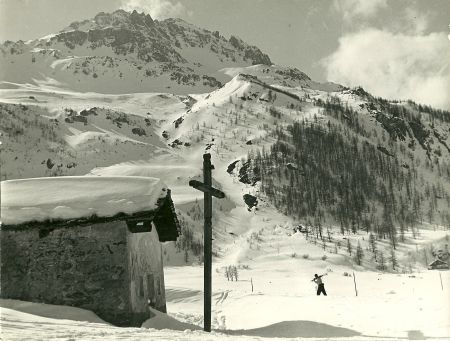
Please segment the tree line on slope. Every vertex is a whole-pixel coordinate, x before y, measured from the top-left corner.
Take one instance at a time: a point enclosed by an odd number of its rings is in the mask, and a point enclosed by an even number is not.
[[[415,237],[417,225],[423,222],[426,217],[429,222],[436,221],[439,206],[449,207],[450,198],[440,182],[426,182],[413,162],[411,167],[405,167],[395,158],[381,152],[375,145],[365,138],[362,126],[354,125],[352,134],[343,132],[343,125],[330,120],[325,126],[312,122],[296,122],[284,130],[278,127],[275,133],[277,141],[270,149],[249,153],[248,158],[252,165],[249,170],[261,178],[261,189],[276,206],[287,214],[311,223],[318,228],[318,233],[322,236],[322,224],[329,219],[340,224],[342,233],[351,231],[355,233],[359,230],[376,233],[378,237],[389,240],[395,248],[399,238],[403,242],[406,230],[411,230]],[[442,222],[450,227],[450,217],[447,210],[441,210],[439,214]]]

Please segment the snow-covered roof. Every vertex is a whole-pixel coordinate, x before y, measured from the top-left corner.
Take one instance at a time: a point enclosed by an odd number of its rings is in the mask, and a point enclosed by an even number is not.
[[[168,189],[162,181],[156,178],[144,177],[117,176],[113,177],[87,176],[69,176],[65,177],[38,178],[1,181],[1,219],[2,225],[16,225],[33,222],[56,221],[78,219],[93,217],[111,217],[122,213],[127,215],[159,209],[164,198],[168,197]]]

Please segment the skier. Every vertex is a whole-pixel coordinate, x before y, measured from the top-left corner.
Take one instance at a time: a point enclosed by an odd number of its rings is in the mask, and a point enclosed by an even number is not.
[[[327,294],[324,287],[324,283],[323,283],[321,278],[326,275],[326,274],[318,276],[316,273],[314,276],[314,279],[311,281],[313,281],[318,285],[317,290],[317,295],[320,295],[322,292],[326,297],[327,295]]]

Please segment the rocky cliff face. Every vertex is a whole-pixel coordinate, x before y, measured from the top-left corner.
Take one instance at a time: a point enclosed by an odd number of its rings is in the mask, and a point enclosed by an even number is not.
[[[147,14],[134,12],[130,13],[119,10],[110,14],[100,13],[91,20],[73,23],[49,41],[55,40],[66,43],[69,48],[73,49],[75,44],[82,45],[86,43],[89,48],[93,49],[104,46],[112,48],[116,54],[123,55],[136,53],[138,59],[147,62],[152,61],[182,63],[196,63],[195,56],[187,56],[185,49],[190,48],[210,49],[222,61],[244,62],[251,65],[258,64],[272,64],[270,58],[255,46],[251,46],[240,39],[233,36],[227,41],[218,31],[212,32],[198,28],[180,19],[169,19],[162,21],[155,21]]]
[[[73,23],[59,33],[29,42],[6,42],[0,46],[0,64],[12,66],[0,74],[0,80],[13,82],[38,81],[42,79],[44,75],[70,88],[77,90],[105,92],[131,92],[154,91],[158,88],[171,89],[167,92],[180,93],[192,91],[192,87],[198,88],[199,92],[209,91],[222,85],[222,81],[216,78],[215,73],[222,68],[260,64],[272,64],[270,58],[256,47],[252,46],[233,36],[228,40],[219,33],[201,29],[180,19],[154,20],[148,14],[119,10],[112,13],[100,13],[91,19]],[[117,81],[123,84],[117,85]]]

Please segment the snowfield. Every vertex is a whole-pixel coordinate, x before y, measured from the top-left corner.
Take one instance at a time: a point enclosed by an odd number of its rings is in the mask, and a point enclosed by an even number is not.
[[[213,326],[219,330],[232,330],[237,334],[273,337],[331,337],[360,336],[406,338],[414,334],[426,336],[426,338],[450,338],[450,317],[447,304],[449,297],[449,272],[443,272],[443,290],[438,272],[418,273],[400,275],[355,271],[358,295],[355,294],[353,277],[343,275],[349,270],[343,266],[332,266],[321,260],[292,259],[288,254],[273,255],[269,257],[262,256],[258,263],[246,269],[239,270],[240,278],[237,282],[227,282],[222,271],[216,272],[213,281],[214,301]],[[168,268],[166,272],[166,277],[169,313],[183,321],[200,322],[202,314],[202,272],[200,268],[191,268],[192,274],[188,277],[180,268]],[[315,286],[311,281],[314,273],[328,273],[324,280],[328,297],[315,295]],[[322,324],[316,329],[314,323]],[[254,292],[250,290],[253,282]]]
[[[40,340],[47,339],[70,340],[102,340],[107,339],[122,340],[263,340],[267,338],[307,338],[311,340],[399,340],[412,339],[445,340],[450,338],[449,314],[448,307],[444,302],[448,302],[450,277],[448,272],[442,272],[444,289],[441,289],[438,272],[419,273],[404,275],[355,272],[358,286],[358,297],[355,296],[353,279],[343,275],[341,267],[336,267],[323,279],[329,296],[315,296],[314,285],[310,282],[311,272],[322,269],[319,261],[306,261],[286,259],[278,262],[265,262],[240,272],[241,278],[236,282],[228,282],[221,273],[216,272],[213,281],[213,332],[209,334],[201,331],[203,302],[202,295],[202,268],[198,266],[166,268],[168,316],[161,313],[144,323],[143,328],[117,328],[103,322],[91,312],[76,308],[46,305],[1,299],[1,335],[3,340]],[[250,277],[253,281],[255,292],[251,292]]]
[[[31,216],[47,218],[66,217],[70,212],[83,215],[91,215],[97,201],[108,202],[109,207],[98,207],[98,212],[119,212],[128,201],[137,210],[160,197],[163,185],[154,182],[154,193],[141,186],[158,178],[170,188],[178,217],[191,228],[195,239],[202,240],[202,194],[187,185],[190,179],[201,180],[202,154],[210,152],[214,166],[213,185],[225,192],[227,198],[213,201],[213,333],[203,333],[203,270],[200,257],[192,252],[180,252],[173,242],[163,244],[168,315],[156,312],[157,316],[145,322],[142,328],[118,328],[105,323],[91,312],[76,308],[0,299],[1,340],[263,340],[269,338],[322,340],[404,340],[409,339],[450,340],[450,271],[426,271],[429,261],[422,259],[422,251],[432,243],[441,247],[448,243],[449,231],[442,226],[423,224],[416,237],[407,232],[405,240],[394,251],[400,265],[394,271],[388,260],[389,244],[387,240],[377,240],[377,248],[386,254],[386,272],[379,272],[369,249],[369,235],[363,232],[341,235],[337,226],[329,226],[331,237],[341,243],[335,250],[332,243],[315,243],[292,229],[299,222],[283,214],[267,201],[257,186],[241,183],[238,178],[241,160],[250,152],[269,147],[275,140],[271,129],[302,120],[324,119],[320,109],[312,104],[310,98],[325,98],[340,87],[332,84],[319,85],[305,78],[300,83],[292,80],[291,94],[303,99],[301,103],[285,93],[285,87],[275,84],[279,73],[265,73],[264,84],[252,80],[251,75],[261,71],[261,66],[223,70],[232,80],[223,87],[210,93],[184,96],[156,93],[144,93],[113,95],[64,91],[52,86],[5,83],[0,91],[1,102],[32,107],[20,113],[25,117],[32,114],[57,118],[67,114],[66,107],[80,112],[96,106],[98,115],[88,116],[88,123],[60,121],[63,128],[57,130],[62,152],[39,135],[39,151],[12,141],[6,162],[2,171],[13,177],[41,177],[50,172],[45,161],[51,158],[68,175],[88,175],[76,179],[78,191],[70,177],[63,178],[65,188],[74,188],[72,196],[76,202],[85,202],[81,208],[54,195],[52,202],[40,203],[41,186],[14,186],[15,180],[2,183],[2,220],[6,223],[21,221],[3,208],[9,206],[28,211]],[[145,122],[146,136],[132,133],[133,125],[115,123],[106,116],[123,114],[135,122]],[[349,239],[355,248],[360,241],[365,255],[361,265],[357,265],[344,246]],[[326,274],[324,281],[328,296],[317,297],[312,279],[315,273]],[[109,200],[79,196],[94,181]],[[258,209],[248,209],[243,199],[244,193],[258,196]],[[226,280],[225,268],[234,265],[238,271],[238,281]],[[15,161],[15,148],[25,149],[24,158]],[[267,102],[270,96],[278,118],[270,114]],[[107,193],[112,187],[111,178],[120,194]],[[226,170],[235,161],[236,171],[230,173]],[[80,164],[75,167],[67,167],[74,159]],[[358,102],[348,102],[356,107]]]

